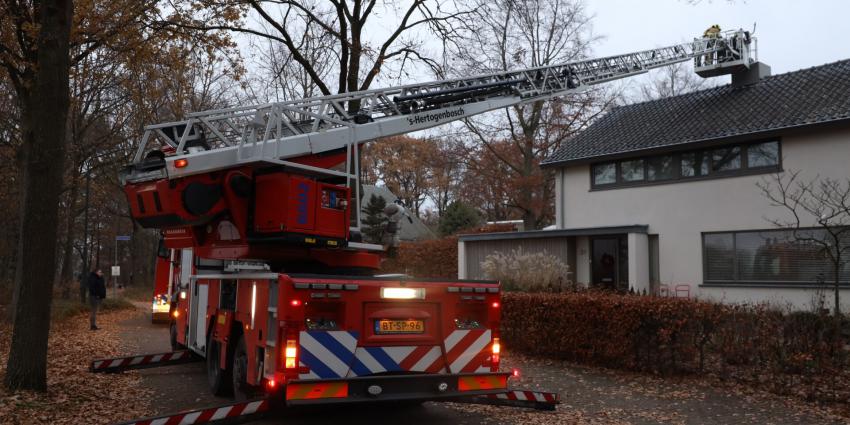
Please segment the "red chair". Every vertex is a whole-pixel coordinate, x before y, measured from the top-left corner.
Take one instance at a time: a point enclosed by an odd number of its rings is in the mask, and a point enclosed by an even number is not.
[[[690,285],[686,284],[680,284],[675,286],[675,296],[681,298],[690,298]]]

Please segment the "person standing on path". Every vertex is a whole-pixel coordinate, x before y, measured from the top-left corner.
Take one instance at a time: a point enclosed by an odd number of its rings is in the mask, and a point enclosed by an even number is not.
[[[102,301],[106,296],[106,291],[105,282],[103,277],[103,273],[101,269],[92,272],[89,276],[88,281],[90,312],[90,326],[91,330],[95,330],[99,329],[96,325],[96,315]]]

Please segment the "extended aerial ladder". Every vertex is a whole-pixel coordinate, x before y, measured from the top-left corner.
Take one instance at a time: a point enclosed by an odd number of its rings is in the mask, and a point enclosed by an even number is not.
[[[364,253],[377,247],[358,243],[356,235],[360,227],[359,208],[348,208],[348,198],[360,199],[359,147],[365,142],[379,138],[422,130],[499,109],[583,91],[594,85],[642,74],[653,69],[693,59],[697,72],[705,76],[735,72],[755,62],[754,40],[746,30],[735,30],[716,37],[695,39],[691,42],[620,55],[506,72],[496,72],[478,76],[316,97],[280,102],[191,113],[183,120],[146,126],[132,166],[126,169],[124,177],[133,215],[143,226],[166,229],[166,240],[184,238],[182,247],[207,244],[207,240],[194,233],[189,241],[192,226],[208,225],[226,211],[236,218],[234,233],[244,249],[207,251],[205,255],[227,258],[263,258],[266,254],[251,247],[257,241],[315,242],[309,257],[322,256],[319,248],[356,250],[359,258],[341,264],[374,266],[378,262]],[[249,208],[234,208],[233,203],[246,198],[253,183],[253,196],[262,197],[264,189],[256,189],[255,170],[261,167],[276,167],[320,178],[346,189],[340,193],[325,187],[317,192],[327,207],[332,200],[346,214],[322,222],[347,222],[326,230],[298,229],[291,218],[266,218],[265,230],[242,221],[258,220],[257,214],[266,204],[258,200]],[[157,139],[163,150],[150,150],[149,146]],[[167,190],[164,183],[155,188],[147,182],[170,181]],[[228,245],[227,241],[219,240],[218,247]],[[278,194],[287,183],[277,185]],[[198,178],[203,184],[189,183]],[[280,232],[271,232],[276,225]]]

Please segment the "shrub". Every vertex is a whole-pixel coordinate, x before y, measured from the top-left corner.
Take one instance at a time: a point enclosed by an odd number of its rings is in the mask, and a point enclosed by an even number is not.
[[[557,294],[507,293],[503,295],[501,336],[507,347],[518,351],[600,366],[667,374],[680,373],[712,374],[764,387],[778,393],[825,401],[847,400],[850,395],[850,374],[847,355],[833,333],[834,317],[822,313],[788,312],[762,305],[724,305],[685,299],[653,297],[587,291],[575,293]]]
[[[524,252],[520,248],[507,253],[497,252],[487,256],[481,266],[487,278],[501,282],[503,290],[510,291],[542,292],[540,291],[557,292],[576,289],[569,277],[571,273],[568,266],[555,256],[547,252],[529,253]]]
[[[403,273],[413,276],[427,278],[437,278],[456,279],[458,275],[458,236],[449,236],[444,238],[412,242],[404,242],[399,245],[396,258],[388,258],[381,264],[382,273]],[[489,225],[465,230],[464,233],[485,233],[511,231],[513,226],[507,225]]]
[[[402,243],[398,249],[396,258],[388,258],[382,264],[382,273],[403,273],[413,276],[427,278],[437,278],[456,279],[458,275],[458,267],[457,252],[458,244],[457,237],[448,237],[440,239],[428,240],[410,243]]]

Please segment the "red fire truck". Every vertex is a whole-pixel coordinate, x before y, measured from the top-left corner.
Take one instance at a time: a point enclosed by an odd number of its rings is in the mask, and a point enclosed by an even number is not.
[[[271,404],[294,405],[372,401],[471,399],[553,405],[556,395],[507,389],[509,373],[499,371],[500,286],[496,282],[411,279],[403,276],[376,276],[385,247],[361,242],[359,149],[363,143],[382,137],[417,131],[490,111],[578,92],[596,84],[644,73],[651,69],[696,58],[696,71],[705,76],[736,72],[752,65],[750,33],[738,30],[716,37],[623,55],[450,80],[189,114],[185,120],[147,126],[132,164],[121,173],[131,214],[140,226],[161,230],[164,247],[157,272],[157,298],[169,306],[172,352],[93,361],[92,371],[116,371],[198,360],[205,360],[210,389],[217,395],[234,394],[238,403],[140,422],[194,423],[267,410]]]
[[[507,389],[507,373],[499,373],[499,286],[495,282],[414,280],[397,277],[338,276],[313,274],[286,274],[260,270],[243,271],[238,273],[199,273],[177,282],[170,331],[173,350],[188,349],[206,360],[210,390],[217,395],[235,395],[238,401],[280,392],[288,405],[335,401],[362,401],[442,398],[492,393]],[[183,249],[181,268],[186,266],[192,254]]]

